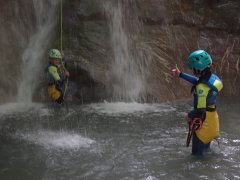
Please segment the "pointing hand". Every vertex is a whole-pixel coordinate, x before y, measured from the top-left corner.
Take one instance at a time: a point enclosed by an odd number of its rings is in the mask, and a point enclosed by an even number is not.
[[[172,69],[173,76],[180,76],[178,75],[182,72],[178,69],[177,63],[174,69]]]

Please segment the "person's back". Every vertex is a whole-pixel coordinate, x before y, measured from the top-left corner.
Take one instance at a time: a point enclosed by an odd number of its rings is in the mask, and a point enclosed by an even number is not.
[[[186,73],[181,72],[177,67],[173,71],[175,75],[178,74],[182,78],[193,84],[191,92],[194,94],[194,106],[193,110],[188,113],[189,125],[194,128],[193,138],[192,155],[203,155],[204,151],[209,148],[211,141],[219,136],[219,124],[218,115],[216,111],[216,99],[223,86],[221,81],[216,75],[211,72],[210,67],[212,63],[212,60],[209,54],[202,50],[197,50],[190,54],[188,58],[188,64],[189,68],[193,70],[194,76]]]

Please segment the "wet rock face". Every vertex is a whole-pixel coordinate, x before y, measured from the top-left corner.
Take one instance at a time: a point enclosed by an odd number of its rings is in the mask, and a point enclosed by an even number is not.
[[[240,35],[239,37],[240,29],[240,13],[236,13],[240,11],[240,1],[223,1],[179,1],[183,3],[167,4],[166,6],[172,9],[170,16],[170,21],[167,23],[176,31],[178,35],[175,41],[184,42],[182,48],[178,46],[181,52],[187,52],[199,48],[207,50],[211,55],[213,59],[213,71],[219,75],[223,80],[224,84],[223,95],[239,95],[240,91],[238,90],[240,86],[239,67],[239,57],[240,51],[239,47]],[[178,26],[187,28],[184,30],[177,30]],[[190,42],[186,47],[185,39]],[[189,34],[181,35],[189,31]],[[187,59],[186,55],[183,59]],[[182,62],[180,58],[178,62]],[[195,33],[194,37],[191,35]]]
[[[144,89],[141,89],[140,96],[140,100],[147,101],[165,101],[190,96],[189,90],[190,86],[183,81],[172,77],[171,72],[171,68],[178,64],[181,70],[188,72],[186,60],[190,52],[199,48],[207,50],[211,55],[214,61],[212,69],[223,79],[224,87],[222,95],[240,95],[240,75],[239,71],[240,39],[240,1],[236,0],[177,0],[173,1],[163,0],[122,0],[123,4],[124,29],[129,33],[129,49],[134,50],[133,56],[138,57],[146,57],[147,61],[141,63],[145,69],[143,81]],[[116,3],[121,2],[121,0],[72,0],[70,1],[64,1],[64,13],[63,17],[64,29],[63,44],[66,56],[69,56],[69,68],[72,75],[70,79],[70,100],[77,100],[85,102],[101,100],[112,96],[114,82],[119,79],[113,76],[114,68],[113,70],[114,49],[112,44],[111,29],[109,25],[111,21],[104,7],[108,1]],[[0,50],[1,54],[0,59],[0,88],[1,102],[8,101],[16,94],[17,84],[17,78],[20,72],[22,54],[28,43],[29,38],[34,32],[35,24],[33,4],[31,0],[7,0],[9,1],[0,0]],[[46,87],[42,86],[45,82],[43,77],[33,99],[42,101],[45,97]],[[59,39],[52,43],[52,47],[60,47]],[[56,34],[60,33],[56,29]]]
[[[224,84],[223,95],[240,95],[239,58],[240,51],[239,47],[240,17],[240,2],[236,0],[228,1],[224,0],[218,1],[202,1],[196,0],[192,1],[184,0],[169,1],[165,0],[139,0],[137,1],[129,0],[123,2],[130,4],[124,8],[129,8],[127,12],[131,12],[138,16],[138,20],[143,24],[141,34],[134,43],[140,49],[144,49],[144,53],[151,54],[151,65],[148,66],[150,72],[145,84],[146,89],[142,93],[151,100],[162,101],[189,96],[189,86],[181,80],[175,79],[171,76],[170,70],[177,63],[181,69],[188,72],[186,60],[190,52],[197,49],[204,49],[210,53],[213,59],[213,72],[217,73],[223,80]],[[65,20],[71,29],[65,31],[68,41],[67,47],[71,53],[78,55],[81,66],[91,72],[91,68],[95,69],[101,64],[102,70],[96,71],[92,74],[93,79],[107,85],[107,72],[110,71],[109,63],[113,57],[109,36],[108,21],[103,11],[99,2],[92,0],[90,4],[87,0],[76,1],[70,3],[78,13],[69,10],[65,15]],[[91,10],[91,4],[95,5]]]

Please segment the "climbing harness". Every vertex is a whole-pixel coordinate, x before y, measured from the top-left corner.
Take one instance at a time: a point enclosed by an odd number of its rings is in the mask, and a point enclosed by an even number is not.
[[[189,129],[186,143],[186,147],[189,147],[192,136],[194,132],[202,127],[203,121],[201,118],[195,118],[189,122]]]

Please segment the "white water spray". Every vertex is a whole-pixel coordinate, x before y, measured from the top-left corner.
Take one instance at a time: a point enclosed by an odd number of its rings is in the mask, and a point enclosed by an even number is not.
[[[16,133],[16,137],[44,147],[47,149],[51,149],[66,150],[64,149],[71,150],[78,150],[82,148],[90,148],[91,145],[97,143],[94,140],[87,138],[75,133],[69,132],[60,131],[60,132],[55,131],[43,130],[38,130],[38,131],[26,133],[19,131]]]
[[[33,0],[34,9],[36,22],[36,32],[30,39],[27,47],[22,55],[22,59],[21,76],[19,80],[17,102],[21,102],[28,103],[32,102],[32,97],[38,83],[41,72],[44,68],[43,69],[44,56],[47,50],[48,44],[51,42],[54,28],[57,23],[58,19],[57,14],[57,10],[60,0]]]
[[[146,73],[148,70],[147,66],[143,66],[149,63],[150,59],[143,55],[142,51],[136,47],[136,42],[138,41],[139,31],[141,27],[139,20],[131,14],[133,16],[128,18],[129,13],[132,13],[130,9],[134,7],[127,7],[136,5],[130,0],[124,1],[113,1],[105,1],[104,6],[105,11],[109,19],[111,42],[112,47],[114,56],[112,63],[112,67],[111,71],[109,75],[110,83],[113,89],[113,95],[115,100],[133,101],[137,101],[142,98],[140,93],[144,93],[145,87]]]

